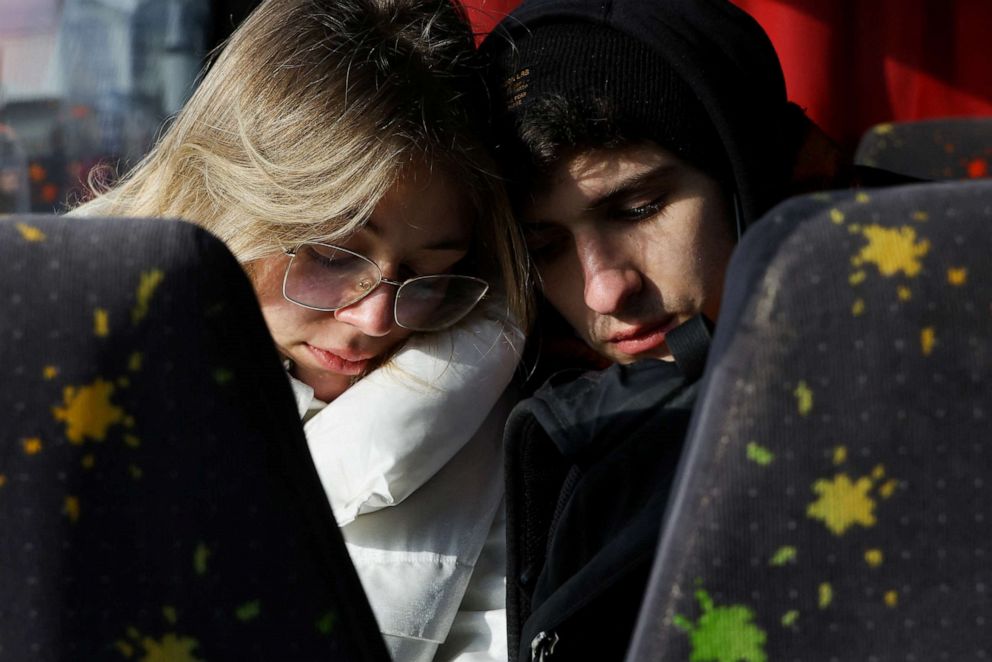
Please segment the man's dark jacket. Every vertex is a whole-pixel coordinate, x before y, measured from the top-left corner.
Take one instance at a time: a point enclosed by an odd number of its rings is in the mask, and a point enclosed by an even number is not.
[[[591,660],[623,660],[644,594],[669,493],[689,421],[707,345],[701,347],[702,357],[684,372],[676,363],[650,360],[578,375],[574,372],[557,375],[514,409],[507,424],[508,618],[510,660],[533,659]]]

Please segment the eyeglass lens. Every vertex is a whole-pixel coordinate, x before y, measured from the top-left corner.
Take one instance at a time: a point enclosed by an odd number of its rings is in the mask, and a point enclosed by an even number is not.
[[[335,310],[357,302],[380,284],[381,273],[376,265],[365,257],[329,246],[314,244],[304,244],[299,246],[289,264],[284,281],[284,295],[291,301],[309,307],[324,310]],[[396,292],[394,312],[397,324],[408,329],[424,331],[436,330],[450,326],[469,313],[487,291],[488,285],[481,279],[456,275],[439,275],[415,278],[405,282]]]
[[[357,301],[378,284],[380,277],[378,267],[363,257],[327,246],[305,244],[298,247],[292,260],[285,281],[285,294],[292,301],[316,308],[337,309]]]
[[[438,275],[418,278],[407,282],[397,291],[395,303],[395,315],[398,324],[408,329],[427,330],[447,327],[463,317],[475,306],[489,288],[482,280],[467,277]]]

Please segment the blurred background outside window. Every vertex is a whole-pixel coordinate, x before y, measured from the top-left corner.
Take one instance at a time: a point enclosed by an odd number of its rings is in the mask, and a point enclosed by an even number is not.
[[[210,0],[0,0],[0,213],[62,211],[68,202],[85,195],[84,184],[91,169],[98,163],[107,163],[121,174],[147,152],[165,120],[179,110],[191,92],[213,36]]]
[[[166,121],[190,95],[207,52],[222,42],[261,0],[0,0],[0,213],[61,211],[86,193],[85,180],[96,163],[108,164],[111,172],[124,173],[145,154]],[[992,66],[983,54],[992,39],[992,1],[982,0],[732,0],[757,18],[768,32],[782,60],[790,96],[852,156],[863,132],[876,123],[960,116],[992,116]],[[521,0],[462,0],[479,39]]]

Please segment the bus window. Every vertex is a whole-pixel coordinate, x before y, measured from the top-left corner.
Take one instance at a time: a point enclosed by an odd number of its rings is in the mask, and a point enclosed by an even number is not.
[[[28,168],[24,153],[13,131],[7,126],[0,124],[0,214],[22,213],[29,211]]]
[[[0,146],[0,172],[6,173],[0,191],[26,179],[30,211],[56,213],[85,194],[86,179],[94,166],[106,163],[118,174],[135,164],[149,149],[165,120],[179,109],[191,92],[204,58],[212,28],[209,0],[0,0],[0,122],[12,147]],[[16,165],[7,166],[7,153],[22,155],[8,159]]]

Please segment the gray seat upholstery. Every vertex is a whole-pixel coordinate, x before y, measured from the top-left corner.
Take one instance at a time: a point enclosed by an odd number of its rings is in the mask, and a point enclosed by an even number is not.
[[[196,226],[172,220],[88,219],[23,216],[0,219],[0,541],[0,658],[14,660],[386,660],[385,651],[310,458],[291,392],[245,274],[223,244]]]
[[[967,117],[885,123],[874,126],[863,135],[856,152],[854,163],[893,172],[926,181],[987,178],[992,176],[992,117]]]
[[[728,274],[726,297],[663,531],[648,593],[627,660],[690,660],[694,662],[977,660],[992,658],[992,433],[992,182],[953,182],[805,196],[777,206],[745,236]]]

